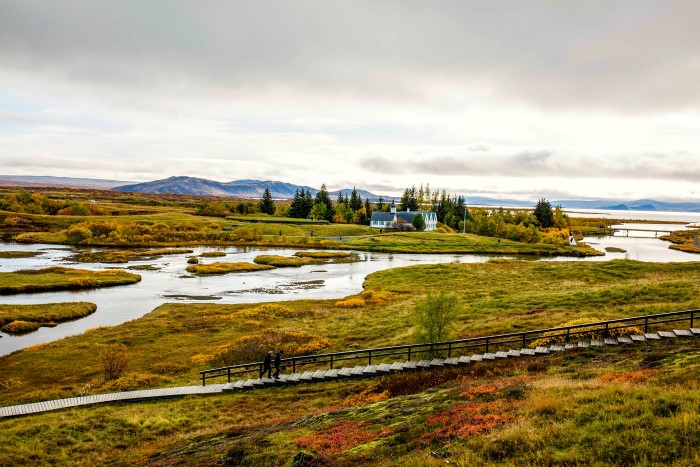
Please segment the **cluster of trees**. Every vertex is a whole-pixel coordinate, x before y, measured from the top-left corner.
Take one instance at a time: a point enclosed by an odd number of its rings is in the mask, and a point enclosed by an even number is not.
[[[73,215],[78,216],[101,215],[105,214],[104,210],[94,205],[75,200],[57,199],[51,199],[37,192],[31,193],[22,190],[16,193],[8,193],[0,196],[0,210],[20,213],[54,215]]]
[[[343,223],[369,224],[372,210],[372,206],[369,200],[363,201],[361,196],[354,187],[350,196],[344,196],[341,191],[335,204],[331,199],[324,183],[314,197],[310,192],[303,189],[296,191],[288,212],[289,217],[300,218],[311,218],[317,220],[326,220],[330,222]]]
[[[508,210],[501,208],[492,210],[480,209],[472,209],[463,227],[466,232],[484,236],[490,236],[528,243],[537,243],[568,244],[569,232],[568,228],[569,219],[559,206],[553,209],[546,200],[540,200],[535,211],[517,210]]]
[[[414,186],[405,189],[399,203],[398,210],[403,211],[409,209],[412,211],[424,210],[425,211],[433,211],[436,213],[437,221],[453,229],[459,229],[464,218],[468,218],[469,214],[465,200],[462,196],[453,195],[449,196],[445,190],[435,190],[432,193],[428,184],[424,187],[421,183],[419,190]]]

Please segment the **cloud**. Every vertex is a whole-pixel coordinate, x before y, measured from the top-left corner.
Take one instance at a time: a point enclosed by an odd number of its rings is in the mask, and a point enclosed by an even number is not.
[[[6,71],[40,76],[84,86],[129,92],[142,89],[157,93],[211,94],[211,98],[281,93],[289,97],[348,96],[354,99],[432,99],[436,92],[449,88],[492,98],[522,101],[544,108],[611,108],[622,113],[636,108],[651,111],[695,107],[700,101],[700,66],[696,60],[700,31],[694,20],[700,15],[700,4],[691,1],[547,2],[445,0],[428,4],[415,0],[335,2],[285,1],[230,2],[130,1],[85,0],[45,2],[34,0],[14,0],[0,3],[0,67]]]

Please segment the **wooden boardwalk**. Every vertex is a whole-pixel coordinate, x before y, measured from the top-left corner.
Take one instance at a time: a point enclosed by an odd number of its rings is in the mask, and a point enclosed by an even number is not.
[[[195,395],[218,394],[229,391],[247,390],[275,386],[336,380],[346,378],[372,377],[392,373],[428,368],[468,365],[475,362],[543,355],[578,348],[586,348],[594,346],[627,345],[643,342],[684,337],[700,337],[700,327],[686,330],[661,331],[650,333],[598,340],[584,340],[563,345],[552,345],[548,347],[526,348],[442,359],[398,362],[287,374],[281,375],[279,379],[269,378],[260,378],[241,380],[232,383],[178,387],[133,391],[86,396],[47,401],[4,407],[0,407],[0,418],[4,418],[29,415],[43,412],[87,405],[114,402],[141,401]]]

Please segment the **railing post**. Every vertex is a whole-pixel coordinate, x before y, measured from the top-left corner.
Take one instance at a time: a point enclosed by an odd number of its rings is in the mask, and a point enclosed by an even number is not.
[[[608,337],[609,333],[609,323],[606,322],[605,325],[604,337]]]
[[[293,369],[292,373],[296,373],[296,358],[293,358],[292,365],[293,365]]]
[[[411,361],[411,348],[409,345],[408,350],[408,361]]]
[[[488,353],[489,351],[489,340],[487,336],[486,341],[486,345],[485,352]]]
[[[526,333],[523,333],[522,336],[522,347],[523,349],[526,348]]]
[[[231,381],[231,368],[227,368],[227,382],[230,383]]]
[[[451,343],[452,342],[448,343],[448,358],[451,358]]]
[[[331,353],[330,358],[330,369],[333,369],[333,356]]]
[[[648,317],[645,317],[644,322],[644,333],[646,334],[648,331]]]
[[[690,320],[690,328],[693,328],[694,326],[694,311],[691,311]]]
[[[368,351],[368,365],[371,365],[372,356],[372,352],[370,351]]]
[[[570,339],[570,329],[571,328],[567,327],[567,331],[566,338],[565,342],[568,343],[569,343]]]
[[[205,386],[206,384],[205,382],[206,378],[205,373],[202,373],[202,386]]]

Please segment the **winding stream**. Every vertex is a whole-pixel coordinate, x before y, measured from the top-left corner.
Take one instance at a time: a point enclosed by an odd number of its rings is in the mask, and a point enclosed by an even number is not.
[[[202,263],[221,261],[237,262],[242,261],[251,262],[258,254],[293,255],[298,249],[223,248],[201,247],[192,248],[194,253],[163,256],[159,258],[131,261],[127,264],[73,263],[69,258],[81,249],[53,245],[0,243],[0,251],[34,251],[42,254],[29,258],[5,259],[0,260],[0,272],[56,266],[76,267],[83,269],[102,269],[110,267],[153,266],[157,270],[136,270],[142,277],[141,282],[131,285],[80,291],[68,291],[0,296],[0,304],[24,304],[78,301],[97,303],[97,311],[88,317],[49,328],[45,327],[27,335],[16,336],[0,333],[0,356],[32,345],[52,341],[100,326],[112,326],[143,316],[163,303],[177,301],[188,301],[222,303],[247,303],[304,299],[327,299],[340,298],[360,292],[366,276],[379,270],[421,264],[485,262],[495,256],[473,255],[394,254],[359,252],[360,261],[353,263],[342,263],[304,266],[300,268],[282,268],[257,272],[205,277],[197,277],[185,272],[187,257],[209,251],[223,251],[227,256],[218,258],[199,258]],[[657,262],[700,261],[699,256],[668,249],[668,243],[655,239],[651,233],[650,238],[631,238],[616,236],[584,239],[590,244],[601,251],[610,246],[624,249],[627,253],[608,253],[604,256],[576,259],[565,257],[539,259],[546,261],[603,261],[621,258]],[[670,224],[654,224],[658,228],[683,229],[684,225]]]

